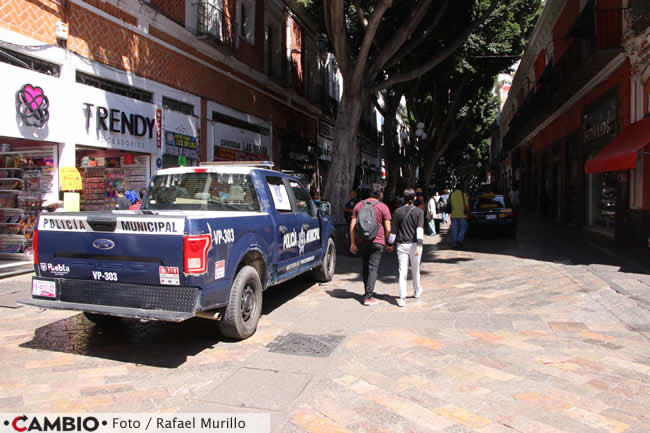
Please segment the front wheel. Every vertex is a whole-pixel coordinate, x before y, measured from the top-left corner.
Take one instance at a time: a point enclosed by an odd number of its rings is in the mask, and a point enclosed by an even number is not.
[[[314,269],[314,277],[317,281],[322,282],[327,282],[331,281],[335,272],[336,258],[336,251],[335,244],[332,238],[328,238],[328,242],[325,256],[321,265]]]
[[[220,330],[223,335],[231,338],[243,340],[249,337],[255,333],[261,312],[262,304],[262,285],[256,269],[251,266],[244,266],[239,271],[234,279],[230,294],[229,301],[223,317],[219,323]]]

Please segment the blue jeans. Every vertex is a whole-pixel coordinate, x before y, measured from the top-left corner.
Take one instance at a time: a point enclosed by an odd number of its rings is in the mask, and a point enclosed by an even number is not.
[[[435,219],[431,218],[432,219],[427,220],[427,224],[429,229],[429,233],[432,235],[434,235],[436,234],[435,223]]]
[[[458,242],[463,243],[467,226],[467,218],[452,218],[451,223],[452,243],[453,247],[456,247]]]

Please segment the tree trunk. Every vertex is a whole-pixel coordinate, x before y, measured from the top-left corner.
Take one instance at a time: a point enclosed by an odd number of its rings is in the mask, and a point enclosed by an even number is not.
[[[384,135],[383,158],[387,165],[387,183],[384,192],[385,196],[394,198],[397,191],[398,181],[400,174],[400,159],[397,153],[396,138],[395,134],[397,121],[396,117],[404,91],[399,85],[398,88],[385,92],[384,97],[384,112],[382,113],[384,118]]]
[[[434,153],[432,148],[434,144],[433,143],[425,149],[424,158],[424,165],[423,170],[422,177],[425,183],[425,185],[429,185],[432,181],[434,171],[437,164],[437,160],[434,156]]]
[[[345,223],[343,208],[354,185],[353,184],[359,149],[357,138],[363,103],[360,89],[353,89],[358,91],[344,92],[339,105],[332,153],[333,157],[324,191],[324,199],[328,200],[331,204],[335,223],[340,224]]]
[[[399,170],[400,168],[398,155],[396,155],[395,137],[394,133],[396,120],[396,109],[394,110],[387,110],[384,117],[384,135],[383,158],[386,164],[387,174],[387,182],[384,193],[387,197],[395,197],[395,192],[399,175]],[[391,105],[387,104],[385,105],[388,107]]]

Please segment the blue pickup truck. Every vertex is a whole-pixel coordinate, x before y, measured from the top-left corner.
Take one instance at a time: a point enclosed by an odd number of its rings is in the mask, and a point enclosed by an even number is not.
[[[179,322],[195,316],[216,319],[224,336],[244,340],[255,332],[262,308],[262,291],[310,270],[317,281],[330,281],[335,271],[335,232],[328,203],[315,203],[297,178],[271,169],[272,164],[223,164],[213,163],[194,167],[181,167],[160,170],[152,179],[139,211],[73,212],[41,214],[33,238],[35,275],[32,280],[32,298],[19,302],[37,307],[83,311],[87,318],[98,324],[108,323],[121,317]]]

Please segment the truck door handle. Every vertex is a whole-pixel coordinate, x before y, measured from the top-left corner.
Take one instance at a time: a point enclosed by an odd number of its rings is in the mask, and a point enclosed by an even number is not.
[[[288,230],[286,226],[282,225],[280,225],[279,228],[280,233],[282,234],[286,234]]]
[[[302,225],[302,229],[305,231],[309,230],[310,229],[310,225],[305,223],[305,224]]]

